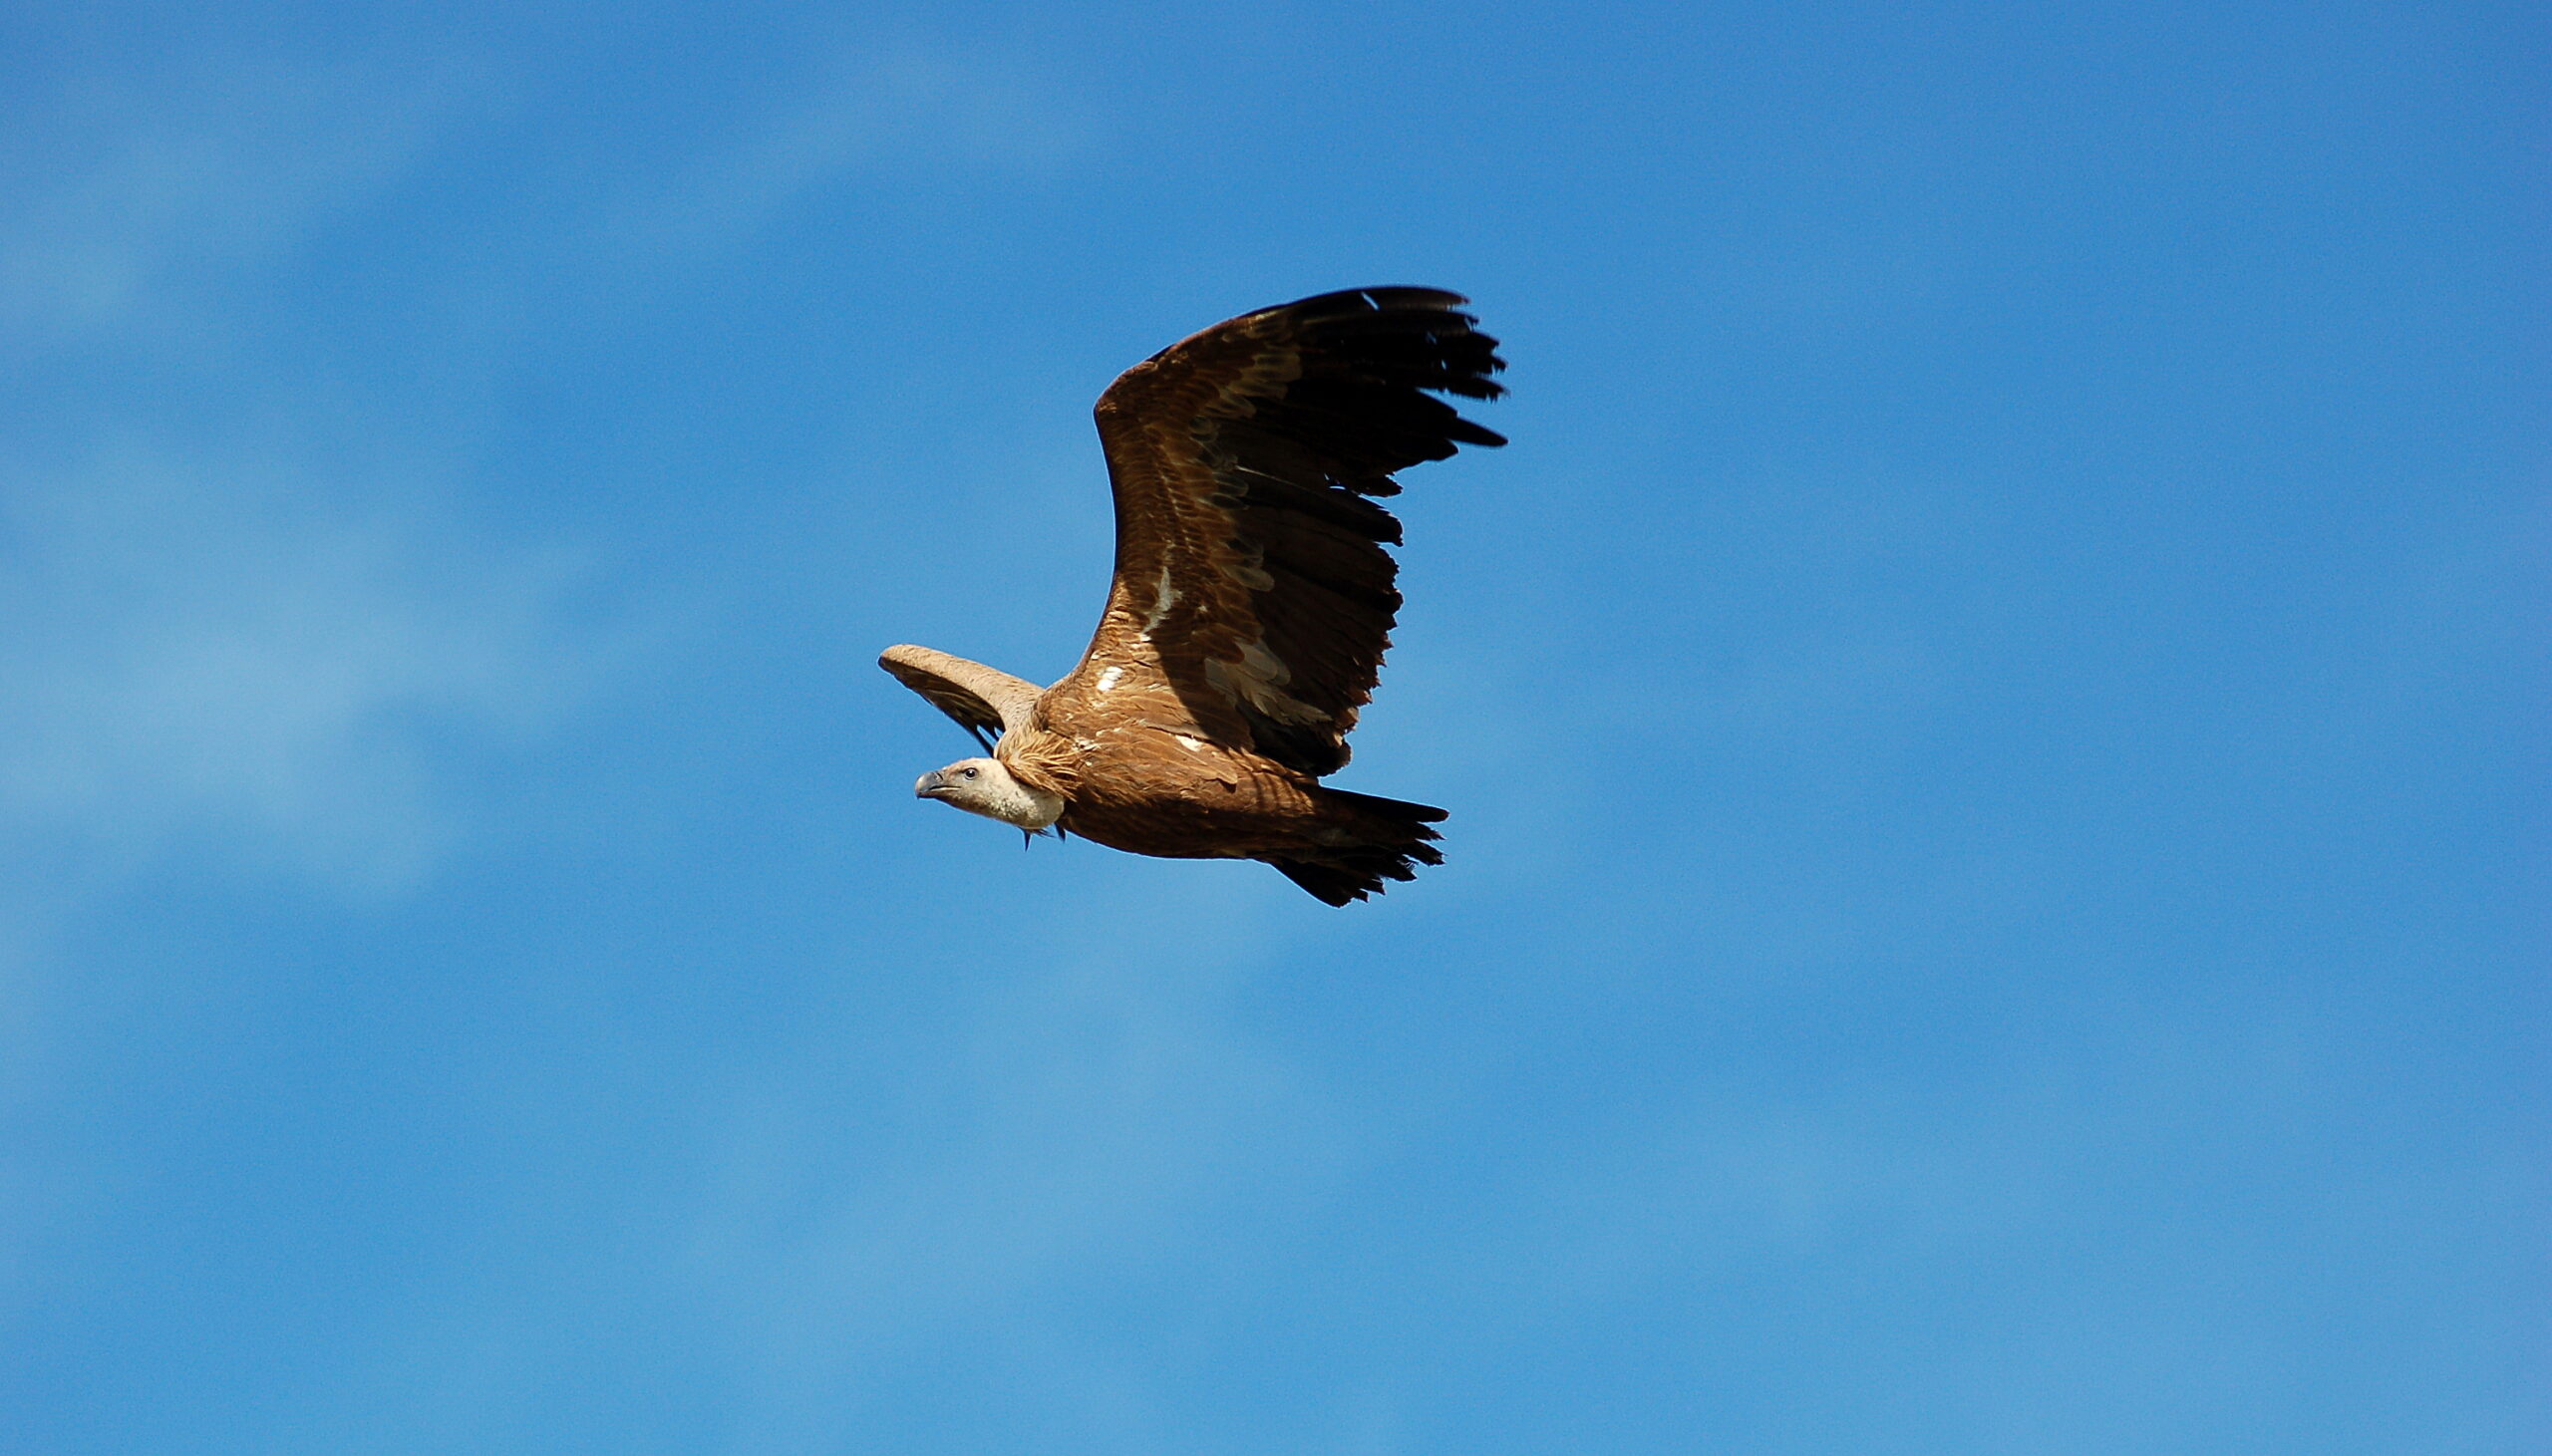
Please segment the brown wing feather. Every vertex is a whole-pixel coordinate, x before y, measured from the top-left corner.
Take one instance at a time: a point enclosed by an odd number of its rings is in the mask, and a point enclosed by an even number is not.
[[[1401,598],[1388,545],[1401,541],[1399,521],[1371,498],[1397,493],[1395,470],[1504,439],[1463,418],[1430,391],[1483,400],[1497,398],[1495,340],[1476,332],[1458,294],[1420,288],[1378,288],[1322,295],[1235,318],[1182,341],[1118,377],[1096,412],[1111,470],[1117,524],[1116,571],[1106,614],[1081,665],[1056,693],[1093,708],[1112,691],[1167,689],[1193,729],[1319,776],[1347,761],[1346,738],[1374,688]]]
[[[987,666],[927,648],[900,644],[884,651],[878,666],[971,731],[1005,733],[1026,726],[1042,689],[1031,683]]]

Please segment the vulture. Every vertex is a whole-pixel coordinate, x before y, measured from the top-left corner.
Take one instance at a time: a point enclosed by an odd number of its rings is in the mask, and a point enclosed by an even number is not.
[[[1050,688],[932,649],[901,644],[884,651],[879,666],[973,733],[987,751],[922,775],[914,793],[1036,834],[1050,830],[1148,856],[1263,860],[1327,905],[1344,906],[1441,861],[1436,828],[1445,810],[1327,787],[1320,781],[1349,761],[1348,737],[1373,691],[1402,598],[1395,585],[1400,522],[1376,500],[1399,492],[1395,471],[1505,439],[1463,417],[1438,394],[1485,402],[1502,394],[1495,340],[1477,331],[1460,295],[1423,287],[1376,287],[1320,295],[1246,314],[1196,333],[1123,372],[1098,401],[1095,414],[1114,493],[1115,572],[1100,623],[1077,667]]]

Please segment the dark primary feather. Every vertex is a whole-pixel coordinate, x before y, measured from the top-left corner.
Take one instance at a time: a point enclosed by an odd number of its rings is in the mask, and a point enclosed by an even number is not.
[[[1475,331],[1458,294],[1424,288],[1376,288],[1321,295],[1237,318],[1174,345],[1118,379],[1098,411],[1118,499],[1118,594],[1137,608],[1160,571],[1169,571],[1183,593],[1179,609],[1149,633],[1172,682],[1208,722],[1212,662],[1229,672],[1254,644],[1283,667],[1283,679],[1263,702],[1244,693],[1236,708],[1258,752],[1309,774],[1329,774],[1348,760],[1345,738],[1373,690],[1401,600],[1388,545],[1401,541],[1400,523],[1372,498],[1398,493],[1397,470],[1504,438],[1463,418],[1436,393],[1485,401],[1501,395],[1496,341]]]

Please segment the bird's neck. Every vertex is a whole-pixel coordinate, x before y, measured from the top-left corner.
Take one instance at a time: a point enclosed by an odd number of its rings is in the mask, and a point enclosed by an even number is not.
[[[1063,794],[1030,783],[1014,772],[1005,772],[1005,781],[985,796],[980,812],[1033,833],[1049,828],[1059,820],[1067,807],[1067,801]]]

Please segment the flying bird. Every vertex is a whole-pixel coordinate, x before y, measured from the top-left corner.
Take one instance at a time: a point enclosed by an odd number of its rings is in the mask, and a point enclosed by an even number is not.
[[[1374,689],[1402,597],[1394,584],[1401,523],[1374,499],[1397,493],[1396,470],[1505,440],[1435,397],[1498,398],[1496,340],[1475,331],[1460,295],[1419,287],[1379,287],[1320,295],[1236,317],[1180,341],[1118,376],[1095,408],[1115,499],[1116,566],[1101,623],[1076,669],[1049,688],[927,647],[889,647],[879,665],[973,733],[988,751],[921,776],[914,792],[1028,831],[1070,833],[1127,852],[1173,858],[1246,858],[1266,862],[1324,903],[1343,907],[1441,861],[1435,828],[1445,810],[1326,787],[1319,781],[1349,761],[1346,739]]]

